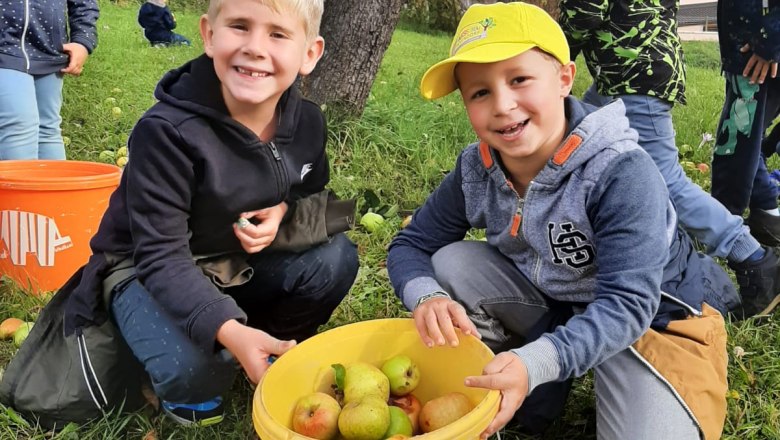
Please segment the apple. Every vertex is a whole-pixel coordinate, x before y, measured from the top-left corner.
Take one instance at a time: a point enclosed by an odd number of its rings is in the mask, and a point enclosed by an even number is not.
[[[301,397],[297,402],[293,414],[292,425],[295,432],[314,439],[323,440],[333,440],[338,434],[338,420],[341,408],[338,402],[332,396],[319,392],[315,392]]]
[[[403,396],[413,391],[419,383],[420,379],[420,374],[419,367],[413,362],[411,358],[405,355],[398,355],[389,359],[382,365],[381,370],[389,379],[391,393],[396,396]]]
[[[376,396],[386,402],[389,397],[389,380],[378,368],[370,364],[362,362],[356,362],[346,367],[344,382],[344,404],[349,403],[363,398],[370,395]]]
[[[389,406],[390,422],[387,430],[384,434],[386,438],[398,435],[411,436],[413,433],[413,427],[411,421],[406,413],[403,409],[393,406]]]
[[[452,392],[428,401],[422,408],[419,418],[419,422],[422,432],[426,433],[434,431],[447,425],[463,417],[473,409],[473,405],[469,398],[463,394],[458,392]]]
[[[412,394],[407,394],[406,396],[396,397],[390,397],[390,405],[401,408],[408,416],[412,424],[413,432],[419,432],[419,416],[422,406],[420,401]]]
[[[705,173],[709,172],[709,165],[705,163],[699,163],[696,167],[701,173]]]
[[[409,439],[412,437],[405,435],[401,434],[397,434],[390,437],[388,437],[384,440],[402,440]]]
[[[122,167],[126,166],[126,165],[128,162],[128,158],[125,156],[120,156],[116,161],[117,166]]]
[[[120,107],[114,106],[111,110],[112,115],[116,118],[118,118],[122,115],[122,111]]]
[[[402,229],[407,227],[411,222],[413,217],[412,215],[409,215],[405,217],[404,218],[402,221],[401,226]]]
[[[360,223],[364,228],[370,232],[376,231],[384,221],[384,217],[376,213],[368,212],[361,217]]]
[[[104,161],[114,161],[116,156],[114,151],[108,150],[104,150],[99,153],[99,160]]]
[[[16,347],[20,347],[24,341],[27,337],[34,324],[33,322],[23,322],[18,328],[15,332],[13,338],[14,343]]]
[[[369,395],[358,400],[347,403],[343,408],[338,418],[338,427],[341,434],[346,440],[382,440],[390,424],[390,412],[386,401],[374,395]]]
[[[0,325],[0,339],[11,339],[16,331],[24,322],[24,321],[18,318],[11,317],[4,320]]]
[[[121,157],[122,156],[128,156],[128,149],[126,146],[122,146],[117,150],[116,155]]]

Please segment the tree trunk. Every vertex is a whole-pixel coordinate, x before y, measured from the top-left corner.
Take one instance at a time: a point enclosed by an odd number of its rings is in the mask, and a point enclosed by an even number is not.
[[[353,115],[361,115],[383,56],[390,43],[404,0],[326,0],[320,34],[325,38],[325,52],[316,69],[300,83],[304,95],[318,103],[333,106]]]

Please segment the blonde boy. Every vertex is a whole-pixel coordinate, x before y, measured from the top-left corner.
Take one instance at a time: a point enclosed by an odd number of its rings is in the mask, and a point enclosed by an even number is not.
[[[636,144],[636,133],[629,128],[621,101],[597,110],[569,96],[576,72],[561,28],[542,9],[520,2],[472,6],[465,12],[453,41],[449,57],[430,68],[422,78],[421,92],[432,100],[458,89],[479,142],[464,149],[452,170],[391,244],[387,265],[396,292],[412,313],[422,340],[428,345],[458,345],[458,332],[481,337],[498,355],[486,365],[482,375],[465,378],[465,385],[500,390],[502,399],[498,413],[481,436],[486,439],[516,416],[522,425],[540,430],[522,412],[537,410],[549,394],[543,388],[595,369],[599,439],[719,438],[725,416],[725,332],[722,316],[706,303],[721,307],[721,293],[735,289],[723,270],[708,257],[696,253],[689,238],[677,228],[676,217],[664,183],[651,158]],[[470,228],[484,228],[487,242],[461,241]],[[707,346],[689,334],[709,334]],[[538,418],[556,415],[536,412]]]
[[[321,192],[329,181],[325,121],[318,105],[302,98],[293,85],[297,76],[310,73],[323,53],[324,41],[318,34],[323,0],[214,0],[200,22],[205,54],[166,74],[154,91],[158,101],[137,123],[129,139],[130,158],[92,244],[93,254],[73,295],[78,298],[64,321],[100,321],[102,289],[111,295],[108,311],[126,342],[145,369],[167,415],[184,424],[208,425],[222,420],[222,396],[229,390],[239,366],[251,381],[257,383],[268,368],[270,356],[283,354],[299,341],[315,334],[319,325],[324,324],[350,288],[358,268],[356,247],[341,233],[333,234],[328,241],[299,251],[267,250],[299,199]]]

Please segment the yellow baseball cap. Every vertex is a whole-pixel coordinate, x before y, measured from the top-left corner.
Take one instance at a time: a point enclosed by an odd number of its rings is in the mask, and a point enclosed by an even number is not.
[[[563,64],[570,62],[570,51],[565,35],[555,20],[544,10],[531,4],[520,2],[511,3],[475,4],[468,8],[461,19],[450,48],[450,57],[430,67],[423,76],[420,87],[422,95],[428,99],[435,99],[447,95],[457,88],[454,76],[454,68],[458,62],[487,63],[501,61],[518,55],[534,47],[550,54]]]

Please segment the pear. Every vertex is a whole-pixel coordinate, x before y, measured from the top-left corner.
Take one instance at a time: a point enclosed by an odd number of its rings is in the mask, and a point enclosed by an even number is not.
[[[389,397],[389,379],[384,375],[380,369],[370,364],[362,362],[356,362],[346,367],[344,382],[344,403],[346,404],[363,398],[370,395],[376,396],[386,402]]]
[[[386,401],[374,395],[369,395],[358,400],[346,404],[341,411],[338,418],[338,427],[341,434],[346,440],[379,440],[383,439],[390,425],[390,411]]]

